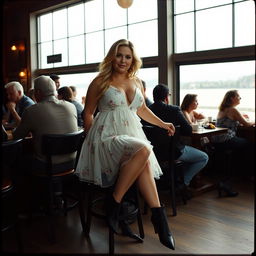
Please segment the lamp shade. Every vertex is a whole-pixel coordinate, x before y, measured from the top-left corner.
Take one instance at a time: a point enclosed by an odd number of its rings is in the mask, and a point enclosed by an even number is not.
[[[134,0],[117,0],[119,6],[123,8],[128,8],[132,5],[133,1]]]

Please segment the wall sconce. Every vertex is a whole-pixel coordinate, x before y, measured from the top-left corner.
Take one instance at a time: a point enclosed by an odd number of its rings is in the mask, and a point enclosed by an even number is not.
[[[25,51],[25,47],[24,42],[20,41],[16,43],[15,43],[11,46],[11,50],[14,51],[18,50],[19,51]]]
[[[16,45],[12,45],[11,48],[12,51],[16,51],[17,49]]]
[[[25,78],[26,76],[26,72],[27,71],[23,70],[19,72],[19,77],[21,78]]]
[[[117,0],[118,5],[123,8],[128,8],[132,5],[133,1],[134,0]]]

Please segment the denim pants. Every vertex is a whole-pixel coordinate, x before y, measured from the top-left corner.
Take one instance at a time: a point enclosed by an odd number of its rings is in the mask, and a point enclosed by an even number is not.
[[[208,161],[208,155],[204,152],[193,147],[189,146],[186,145],[182,151],[182,153],[180,157],[177,159],[182,161],[184,166],[183,168],[184,172],[184,181],[185,185],[189,185],[193,177],[201,170],[205,167]]]

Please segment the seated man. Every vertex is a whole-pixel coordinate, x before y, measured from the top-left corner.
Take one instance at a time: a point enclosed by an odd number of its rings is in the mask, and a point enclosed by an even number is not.
[[[58,134],[69,133],[74,132],[78,130],[77,121],[77,112],[75,106],[71,103],[66,101],[58,100],[55,95],[56,95],[56,87],[53,81],[49,77],[45,76],[40,76],[34,80],[35,96],[37,103],[32,106],[24,111],[21,121],[19,125],[13,133],[13,139],[25,138],[30,132],[32,134],[35,152],[34,153],[34,163],[36,163],[37,171],[39,166],[44,167],[45,157],[41,152],[41,138],[42,134]],[[66,156],[65,158],[56,156],[54,163],[57,164],[65,162],[72,159],[72,156]]]
[[[192,133],[192,128],[185,118],[182,112],[178,106],[168,105],[169,101],[169,90],[167,86],[162,84],[160,84],[154,87],[153,94],[154,103],[149,106],[152,112],[162,119],[163,121],[168,122],[172,122],[175,126],[180,125],[180,135],[186,136],[190,136]],[[186,186],[188,186],[193,177],[201,170],[204,168],[208,161],[208,155],[204,152],[190,146],[186,145],[185,146],[180,140],[177,145],[177,149],[176,152],[178,152],[176,158],[177,160],[181,160],[184,164],[184,182]]]
[[[23,184],[28,182],[30,172],[45,173],[46,167],[46,160],[41,151],[41,138],[43,134],[58,134],[71,133],[78,130],[77,121],[77,112],[75,106],[69,102],[56,99],[56,87],[54,82],[50,77],[44,76],[40,76],[34,80],[35,96],[37,103],[24,111],[19,125],[13,133],[13,139],[25,138],[29,133],[32,134],[33,155],[27,154],[23,155],[20,174],[17,174],[16,178],[21,190],[25,187]],[[69,169],[72,166],[75,159],[75,154],[67,154],[63,156],[56,156],[52,159],[55,166],[55,173],[58,173],[59,167],[64,166]],[[55,194],[60,195],[62,191],[61,184],[58,183],[55,187]]]
[[[35,104],[33,100],[25,95],[24,96],[24,91],[22,86],[19,82],[13,81],[14,82],[10,82],[5,85],[6,93],[8,101],[6,105],[7,108],[9,112],[9,120],[5,121],[4,126],[12,128],[16,127],[19,123],[21,119],[21,117],[25,109],[34,104]]]

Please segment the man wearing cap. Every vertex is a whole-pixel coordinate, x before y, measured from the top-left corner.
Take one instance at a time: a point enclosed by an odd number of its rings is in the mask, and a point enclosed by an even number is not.
[[[9,117],[4,124],[5,127],[9,127],[13,128],[17,126],[19,123],[21,119],[21,117],[25,109],[34,104],[35,104],[35,102],[24,94],[23,86],[18,82],[17,81],[13,81],[8,83],[5,85],[6,94],[8,99],[6,106],[9,112]]]
[[[34,151],[33,162],[37,167],[36,169],[44,169],[45,157],[41,152],[41,138],[42,134],[58,134],[69,133],[74,132],[78,130],[77,121],[77,112],[75,107],[72,103],[65,101],[58,100],[56,97],[56,87],[54,83],[50,77],[46,76],[40,76],[34,80],[35,96],[37,103],[32,106],[24,111],[21,121],[19,125],[13,133],[14,139],[24,138],[30,133],[32,134],[35,152]],[[73,159],[74,155],[65,156],[65,158],[56,156],[54,160],[54,164],[66,162]],[[40,166],[41,168],[37,168]]]

